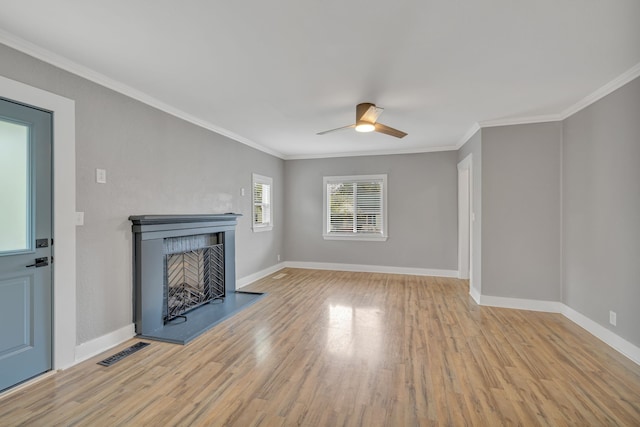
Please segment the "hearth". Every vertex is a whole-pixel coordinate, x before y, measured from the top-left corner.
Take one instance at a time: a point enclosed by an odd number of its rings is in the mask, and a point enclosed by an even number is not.
[[[260,298],[263,294],[235,291],[235,228],[239,214],[218,214],[214,215],[146,215],[129,217],[133,224],[134,242],[134,320],[137,334],[143,337],[165,341],[184,344]]]

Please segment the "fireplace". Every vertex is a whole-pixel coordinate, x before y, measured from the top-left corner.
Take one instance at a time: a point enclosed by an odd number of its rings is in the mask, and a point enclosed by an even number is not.
[[[202,305],[217,299],[223,299],[225,295],[224,278],[224,244],[217,242],[222,240],[222,233],[168,238],[164,240],[164,250],[165,254],[163,300],[165,309],[163,314],[166,323],[179,317],[184,318],[184,314]]]
[[[258,300],[263,294],[235,291],[235,229],[239,214],[219,214],[215,215],[153,215],[131,216],[133,234],[134,276],[134,320],[137,334],[143,337],[184,344],[196,337],[218,323]]]

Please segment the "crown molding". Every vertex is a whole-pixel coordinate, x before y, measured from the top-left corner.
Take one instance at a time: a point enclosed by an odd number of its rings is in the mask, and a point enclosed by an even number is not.
[[[147,94],[34,44],[0,29],[0,42],[23,53],[134,99],[173,116],[241,143],[255,149],[284,160],[312,159],[325,158],[409,154],[459,150],[479,129],[492,127],[562,121],[599,100],[633,80],[640,77],[640,62],[622,74],[561,112],[556,114],[530,116],[480,121],[473,124],[458,142],[457,145],[395,150],[379,150],[367,152],[328,153],[318,154],[297,154],[289,155],[273,150],[258,143],[170,105]]]
[[[200,127],[216,133],[273,156],[283,159],[283,154],[255,142],[214,124],[178,109],[143,92],[66,58],[0,29],[0,43],[4,44],[23,53],[100,85],[134,99],[159,110]]]
[[[556,114],[548,114],[550,115],[545,115],[522,117],[503,119],[491,120],[483,121],[479,123],[480,128],[486,128],[504,126],[530,124],[550,122],[554,122],[563,120],[561,116]]]
[[[379,150],[363,152],[326,153],[319,154],[299,155],[286,155],[282,158],[285,160],[300,160],[313,159],[330,158],[349,157],[372,156],[391,155],[414,154],[448,151],[454,151],[459,148],[455,146],[441,146],[437,147],[411,148],[397,150]]]
[[[571,116],[620,88],[640,76],[640,62],[616,78],[585,97],[559,114],[560,119],[563,120]]]
[[[459,149],[469,141],[475,134],[475,133],[481,129],[481,127],[478,122],[476,122],[470,127],[464,135],[459,141],[455,148],[457,150]]]
[[[586,96],[561,112],[553,114],[534,116],[529,116],[492,120],[482,121],[478,123],[480,128],[515,125],[540,123],[562,121],[568,118],[583,109],[589,106],[635,79],[640,77],[640,62],[617,77]]]
[[[457,146],[458,149],[468,141],[478,129],[502,126],[529,124],[563,121],[583,109],[589,106],[635,79],[640,77],[640,63],[639,63],[619,76],[583,98],[560,113],[534,116],[528,116],[482,121],[475,123],[466,133]]]

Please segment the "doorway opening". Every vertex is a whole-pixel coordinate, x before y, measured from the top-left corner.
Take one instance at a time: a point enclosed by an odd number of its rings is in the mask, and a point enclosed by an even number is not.
[[[472,155],[470,154],[458,164],[458,277],[461,279],[469,279],[470,290],[473,289],[472,282],[472,229],[473,223],[472,219],[473,215],[472,208]]]

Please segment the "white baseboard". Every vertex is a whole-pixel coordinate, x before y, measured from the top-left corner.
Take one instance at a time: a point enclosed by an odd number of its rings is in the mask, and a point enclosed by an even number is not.
[[[342,271],[367,272],[376,273],[401,274],[424,276],[433,276],[440,277],[457,278],[458,274],[458,270],[450,270],[430,269],[403,267],[352,264],[330,263],[287,261],[283,263],[285,267],[307,269],[312,269]]]
[[[285,263],[279,263],[277,264],[257,272],[241,278],[236,281],[236,289],[239,289],[248,285],[254,282],[275,272],[285,268]]]
[[[515,309],[556,313],[562,313],[562,303],[555,301],[536,300],[515,298],[479,295],[480,305]]]
[[[561,302],[499,297],[491,296],[479,295],[480,305],[514,309],[548,312],[561,314],[637,364],[640,365],[640,347],[633,344],[601,325]]]
[[[482,295],[476,290],[471,287],[470,292],[473,299],[481,305],[505,308],[546,312],[561,314],[581,327],[640,366],[640,348],[599,324],[561,302],[501,297]],[[238,280],[236,286],[240,288],[286,267],[294,268],[385,273],[443,277],[457,277],[457,271],[451,270],[438,270],[362,265],[300,262],[286,261],[244,277]],[[117,330],[77,346],[75,350],[75,364],[79,363],[107,350],[135,336],[135,328],[133,323]]]
[[[608,329],[571,308],[563,304],[563,309],[562,314],[566,317],[604,342],[640,366],[640,348],[629,342]]]
[[[75,351],[75,364],[79,363],[105,351],[135,336],[135,327],[133,323],[124,327],[82,344],[76,346]]]
[[[480,304],[481,300],[481,295],[479,291],[476,288],[470,287],[470,292],[469,290],[470,295],[478,305],[482,305]]]

